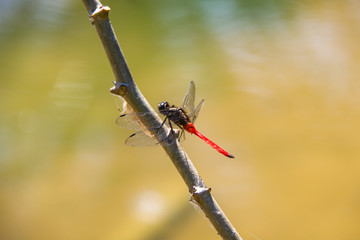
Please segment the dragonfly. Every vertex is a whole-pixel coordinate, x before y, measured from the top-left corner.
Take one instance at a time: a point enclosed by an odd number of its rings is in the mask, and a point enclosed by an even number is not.
[[[191,81],[187,92],[183,100],[181,107],[176,107],[175,105],[171,105],[166,101],[162,102],[158,104],[158,111],[165,117],[158,129],[162,128],[165,123],[170,126],[170,130],[164,139],[157,140],[149,131],[145,130],[139,131],[129,136],[125,142],[126,145],[133,146],[154,146],[162,144],[170,144],[174,143],[173,139],[174,135],[173,124],[180,129],[180,133],[176,139],[180,141],[185,137],[184,133],[185,131],[189,133],[197,136],[223,155],[230,158],[234,158],[234,156],[220,147],[202,134],[195,128],[194,124],[204,104],[204,99],[200,101],[196,108],[194,107],[195,97],[195,85],[193,81]],[[151,113],[126,113],[119,116],[116,121],[117,125],[127,128],[136,129],[145,129],[141,126],[141,120]]]

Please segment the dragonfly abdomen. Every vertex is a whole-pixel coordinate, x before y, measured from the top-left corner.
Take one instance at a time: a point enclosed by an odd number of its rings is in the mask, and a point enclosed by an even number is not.
[[[220,153],[230,158],[234,158],[234,156],[223,149],[206,137],[196,130],[195,126],[191,123],[189,123],[184,126],[184,129],[190,133],[194,134],[203,140],[212,147]]]

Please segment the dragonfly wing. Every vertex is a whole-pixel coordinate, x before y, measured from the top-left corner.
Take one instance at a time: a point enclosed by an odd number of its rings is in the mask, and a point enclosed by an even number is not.
[[[139,147],[152,146],[157,146],[158,142],[156,139],[149,135],[144,131],[139,131],[129,136],[125,142],[126,145],[131,146]]]
[[[190,113],[194,110],[195,92],[195,85],[193,81],[191,81],[187,92],[185,96],[182,104],[182,108],[188,113]]]
[[[167,135],[163,140],[159,141],[144,131],[139,131],[129,136],[125,142],[125,144],[129,146],[140,147],[145,147],[149,146],[149,147],[162,145],[160,143],[167,145],[173,144],[176,139],[176,138],[173,137],[175,136]]]
[[[141,119],[144,119],[146,116],[147,115],[151,113],[126,113],[128,114],[123,114],[119,116],[116,120],[116,124],[120,126],[121,127],[134,130],[143,130],[146,128],[142,127]]]
[[[198,116],[204,104],[204,99],[202,100],[201,101],[196,108],[196,109],[193,110],[189,115],[189,117],[192,123],[194,123]]]

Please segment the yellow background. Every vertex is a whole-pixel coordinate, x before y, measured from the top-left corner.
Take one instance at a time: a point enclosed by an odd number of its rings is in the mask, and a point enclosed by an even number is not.
[[[328,239],[360,239],[360,205],[360,83],[360,3],[356,1],[275,1],[237,1],[233,0],[167,1],[103,1],[111,7],[110,18],[134,78],[144,95],[153,106],[164,100],[180,105],[191,79],[197,86],[197,102],[204,98],[205,105],[196,123],[198,130],[236,157],[228,160],[195,136],[187,135],[183,146],[226,214],[244,239]],[[129,148],[123,142],[133,132],[116,126],[117,109],[109,90],[114,78],[95,30],[90,24],[86,10],[80,1],[19,1],[0,1],[0,239],[104,239],[108,240],[123,239],[220,239],[203,215],[198,213],[188,202],[188,190],[169,159],[161,148]]]

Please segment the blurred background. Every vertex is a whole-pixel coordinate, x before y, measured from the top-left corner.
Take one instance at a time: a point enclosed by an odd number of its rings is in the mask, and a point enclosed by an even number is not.
[[[234,155],[236,159],[227,159],[196,137],[188,135],[183,146],[229,219],[244,239],[360,239],[360,199],[360,82],[360,2],[355,0],[333,1],[230,0],[162,1],[155,0],[102,1],[111,8],[110,18],[132,73],[139,87],[152,106],[164,100],[180,105],[191,79],[196,82],[198,103],[204,97],[205,105],[197,121],[197,129]],[[170,239],[220,239],[207,219],[190,205],[188,190],[169,159],[161,148],[132,148],[124,145],[124,141],[133,131],[117,127],[115,120],[119,114],[109,89],[114,78],[96,31],[89,22],[87,12],[81,1],[19,0],[0,0],[0,239],[107,239],[153,240]]]

